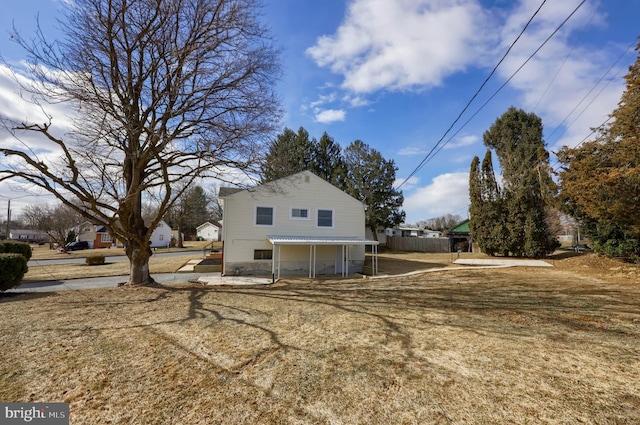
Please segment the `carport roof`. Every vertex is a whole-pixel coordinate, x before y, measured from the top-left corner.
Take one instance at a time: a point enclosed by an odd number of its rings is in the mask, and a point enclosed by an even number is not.
[[[293,236],[273,235],[269,235],[268,240],[274,245],[378,245],[378,241],[363,239],[355,237],[323,236]]]

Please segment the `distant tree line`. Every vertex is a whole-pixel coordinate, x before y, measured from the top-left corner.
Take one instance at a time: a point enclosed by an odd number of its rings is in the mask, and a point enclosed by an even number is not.
[[[262,182],[268,182],[306,170],[310,171],[362,202],[365,207],[366,226],[377,238],[377,230],[381,228],[394,227],[404,221],[405,213],[401,208],[404,200],[402,192],[394,188],[397,168],[393,160],[386,160],[379,152],[360,140],[356,140],[343,150],[325,131],[319,140],[310,137],[308,132],[301,126],[297,132],[287,128],[272,141],[261,167]]]
[[[452,214],[451,213],[440,216],[419,221],[415,224],[419,227],[445,232],[451,230],[463,221],[463,217],[457,214]]]

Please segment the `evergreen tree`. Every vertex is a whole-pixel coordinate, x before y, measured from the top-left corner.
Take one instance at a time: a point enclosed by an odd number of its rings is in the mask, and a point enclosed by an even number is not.
[[[479,158],[475,157],[471,164],[470,179],[470,220],[469,225],[472,237],[484,253],[489,255],[508,254],[507,241],[508,236],[503,208],[503,200],[494,174],[491,150],[487,150],[480,169],[478,169]]]
[[[339,188],[345,191],[346,187],[346,171],[344,161],[342,155],[341,147],[325,131],[319,141],[313,145],[313,156],[310,168],[315,174]]]
[[[552,196],[554,188],[549,172],[548,157],[542,137],[542,120],[534,114],[512,107],[484,133],[484,143],[489,148],[495,150],[502,169],[504,186],[502,190],[498,187],[491,162],[491,151],[488,152],[483,163],[478,185],[482,194],[482,212],[475,208],[476,222],[472,227],[480,235],[487,253],[500,253],[504,255],[539,257],[552,252],[559,244],[549,232],[546,220],[548,199]]]
[[[609,117],[613,120],[600,131],[595,139],[573,149],[565,147],[558,154],[559,162],[564,165],[560,175],[561,181],[561,197],[563,210],[581,220],[588,230],[589,236],[596,241],[596,249],[610,255],[624,255],[637,259],[640,255],[640,54],[625,77],[626,88],[617,107]],[[640,51],[640,43],[636,49]]]
[[[301,126],[296,134],[293,130],[287,128],[270,144],[269,149],[261,166],[262,181],[267,182],[291,175],[311,168],[311,164],[313,157],[315,140],[310,140],[308,132]]]
[[[379,152],[371,148],[360,140],[356,140],[344,150],[344,161],[347,171],[347,193],[363,202],[366,207],[366,225],[376,239],[378,229],[392,227],[403,222],[405,217],[405,212],[401,210],[404,198],[401,191],[394,189],[395,175],[397,168],[393,160],[385,160]]]
[[[211,199],[200,185],[192,188],[187,188],[167,215],[166,220],[169,225],[178,231],[178,238],[177,243],[178,247],[183,247],[182,233],[183,233],[189,238],[195,236],[197,226],[209,220],[212,216],[212,212],[209,208]]]

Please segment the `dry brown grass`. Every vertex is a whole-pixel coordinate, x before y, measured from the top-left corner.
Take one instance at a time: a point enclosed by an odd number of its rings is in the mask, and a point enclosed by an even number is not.
[[[32,245],[32,259],[50,259],[73,258],[84,258],[93,255],[99,255],[110,256],[125,255],[124,249],[122,248],[95,249],[72,251],[65,253],[61,253],[54,249],[50,249],[48,244],[46,245]],[[157,251],[161,253],[169,251],[171,252],[193,250],[200,250],[211,243],[210,241],[184,241],[185,248],[177,248],[173,247],[169,248],[158,248]],[[216,244],[216,246],[221,246],[221,242]]]
[[[124,260],[100,265],[95,265],[91,266],[84,263],[35,266],[30,265],[29,269],[24,278],[23,283],[38,281],[72,279],[111,276],[119,276],[128,275],[130,266],[128,260]],[[149,264],[151,273],[174,273],[190,260],[195,259],[202,258],[202,254],[198,252],[176,256],[171,256],[151,257]]]
[[[0,299],[0,381],[0,401],[63,401],[71,403],[71,424],[308,424],[527,424],[640,424],[640,287],[626,278],[616,278],[610,269],[621,265],[581,257],[558,259],[552,269],[525,268],[441,272],[398,278],[309,281],[305,279],[280,281],[275,286],[256,288],[126,288],[15,295]],[[423,259],[404,260],[446,265],[447,261]]]

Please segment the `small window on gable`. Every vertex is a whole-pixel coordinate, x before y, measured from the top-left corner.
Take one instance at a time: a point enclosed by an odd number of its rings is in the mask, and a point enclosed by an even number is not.
[[[291,211],[291,218],[294,219],[308,220],[309,218],[309,210],[305,208],[292,208]]]
[[[256,218],[255,225],[273,226],[274,222],[273,217],[274,219],[274,207],[262,207],[258,206],[256,209]]]
[[[319,227],[333,227],[333,210],[320,209],[318,210],[317,225]]]

